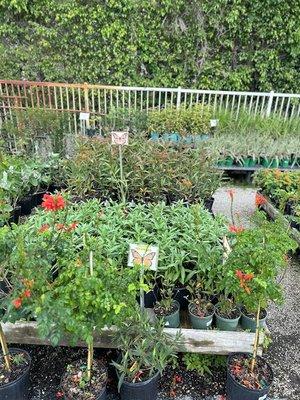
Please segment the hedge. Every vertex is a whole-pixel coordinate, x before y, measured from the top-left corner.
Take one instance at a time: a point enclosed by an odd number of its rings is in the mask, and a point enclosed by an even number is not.
[[[178,86],[213,89],[297,91],[300,85],[299,63],[300,47],[300,2],[296,0],[146,0],[0,0],[0,77],[5,78],[55,81],[82,82],[122,85]]]

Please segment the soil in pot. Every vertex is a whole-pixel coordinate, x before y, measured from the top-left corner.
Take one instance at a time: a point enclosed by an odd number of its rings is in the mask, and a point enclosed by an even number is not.
[[[165,307],[163,304],[159,303],[156,304],[153,309],[156,316],[159,317],[163,318],[167,327],[172,328],[178,328],[180,324],[180,314],[179,316],[180,304],[175,300],[174,299],[170,307]]]
[[[193,329],[203,329],[207,330],[211,327],[213,320],[214,312],[215,310],[213,304],[209,302],[201,301],[201,303],[200,304],[197,300],[194,302],[189,304],[188,311],[189,309],[189,314],[191,322]]]
[[[106,400],[106,386],[108,377],[107,368],[102,361],[96,360],[93,361],[92,373],[92,377],[90,382],[87,381],[86,361],[85,359],[82,360],[78,360],[67,366],[67,372],[63,376],[61,383],[61,391],[64,395],[64,400]]]
[[[248,313],[244,306],[241,310],[242,315],[241,318],[241,325],[244,330],[250,330],[251,332],[255,332],[256,328],[256,315],[253,313]],[[262,329],[264,327],[267,316],[267,311],[263,309],[260,313],[260,314],[259,324]]]
[[[0,357],[0,399],[3,400],[28,400],[29,380],[29,372],[31,363],[31,359],[28,353],[20,349],[13,349],[9,349],[10,354],[11,366],[11,371],[8,371],[5,367],[5,361],[3,356]]]
[[[215,309],[216,323],[217,328],[221,330],[228,331],[234,331],[237,329],[241,314],[241,313],[240,309],[236,307],[225,311],[221,308],[217,306]]]
[[[226,392],[230,400],[253,400],[266,399],[271,385],[273,381],[273,373],[269,364],[260,357],[257,357],[256,364],[253,372],[250,371],[251,355],[242,353],[236,353],[228,356],[227,369],[227,379]]]

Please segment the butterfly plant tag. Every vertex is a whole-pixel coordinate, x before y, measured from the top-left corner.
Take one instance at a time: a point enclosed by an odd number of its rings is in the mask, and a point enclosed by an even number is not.
[[[210,126],[213,127],[217,127],[219,120],[217,119],[211,119],[210,122]]]
[[[90,113],[82,112],[80,112],[79,119],[81,121],[88,121],[90,117]]]
[[[118,145],[122,146],[124,145],[128,145],[129,137],[129,135],[127,131],[123,131],[117,132],[119,131],[113,131],[115,132],[111,132],[111,143],[114,145]]]
[[[152,246],[145,244],[130,244],[128,262],[128,266],[140,265],[144,267],[144,269],[148,269],[156,271],[158,266],[158,260],[159,248],[156,246]]]

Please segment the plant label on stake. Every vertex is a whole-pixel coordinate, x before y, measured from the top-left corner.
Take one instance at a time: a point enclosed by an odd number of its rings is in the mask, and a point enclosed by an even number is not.
[[[112,132],[111,133],[111,141],[112,145],[118,145],[119,149],[119,157],[120,171],[121,187],[121,191],[122,201],[125,203],[126,200],[124,186],[125,185],[123,173],[123,157],[122,148],[124,145],[128,145],[129,137],[128,131],[123,131],[117,132],[119,131],[114,131]]]
[[[90,120],[89,122],[90,117],[90,113],[86,112],[80,112],[79,119],[80,121],[81,131],[84,135],[85,133],[85,127],[88,128],[90,127]]]
[[[158,258],[159,248],[156,246],[152,246],[145,244],[130,244],[129,249],[128,266],[133,266],[138,265],[141,267],[140,276],[140,281],[141,285],[140,292],[140,303],[142,310],[144,307],[144,291],[142,287],[144,283],[144,275],[145,269],[149,269],[155,271],[157,270],[158,262]]]

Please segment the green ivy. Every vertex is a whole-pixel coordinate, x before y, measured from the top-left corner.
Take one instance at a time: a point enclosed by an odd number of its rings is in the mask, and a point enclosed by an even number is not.
[[[231,0],[159,0],[62,0],[0,0],[0,74],[2,78],[56,81],[81,82],[99,82],[103,84],[128,85],[183,86],[200,88],[241,90],[246,89],[260,90],[297,91],[300,81],[298,65],[300,50],[300,4],[298,0]]]

